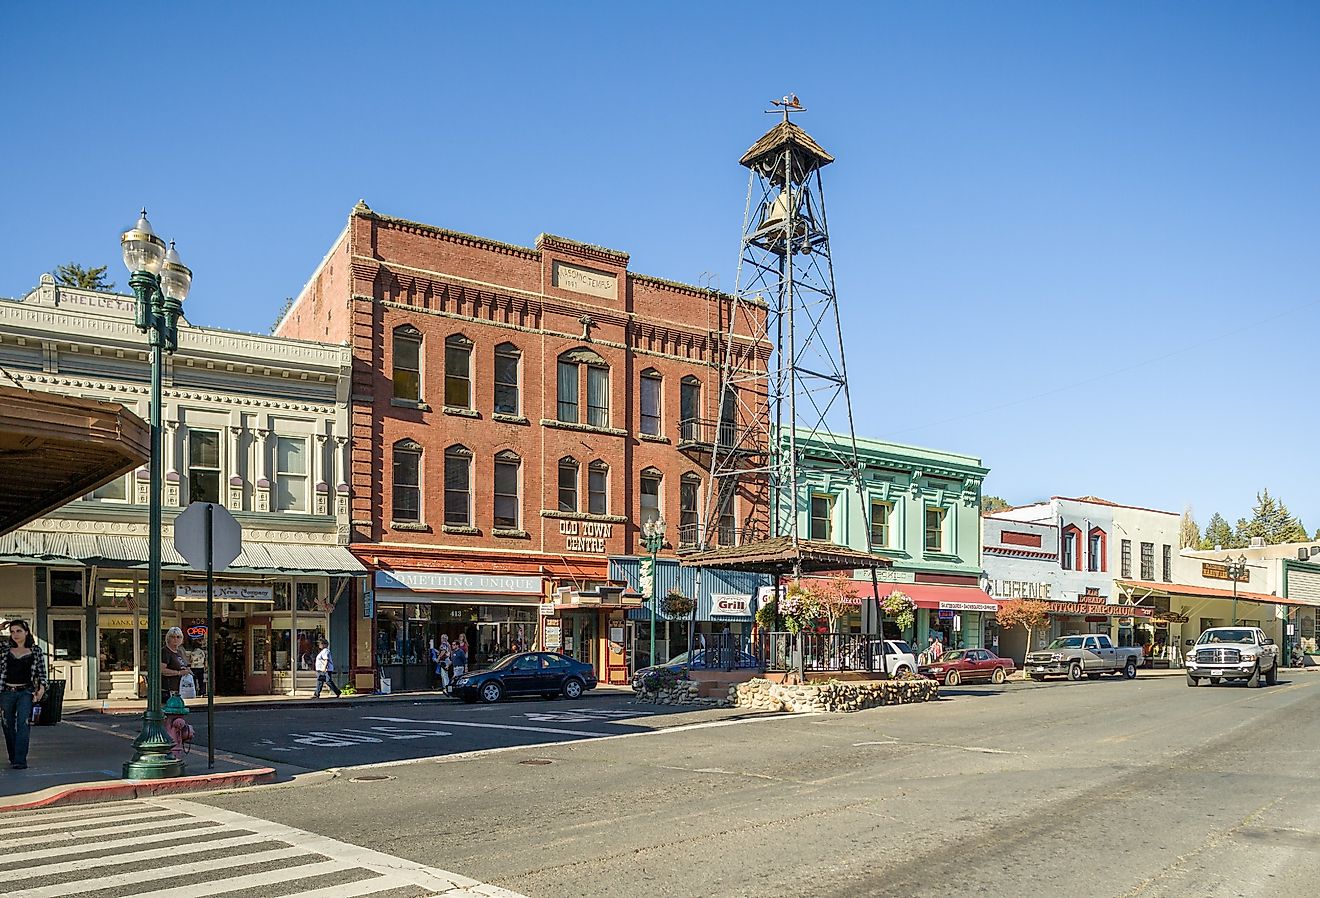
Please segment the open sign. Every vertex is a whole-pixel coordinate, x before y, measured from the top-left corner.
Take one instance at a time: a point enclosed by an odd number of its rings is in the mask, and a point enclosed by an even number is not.
[[[195,625],[189,627],[186,632],[188,637],[196,639],[205,638],[208,630],[207,626],[203,625]]]

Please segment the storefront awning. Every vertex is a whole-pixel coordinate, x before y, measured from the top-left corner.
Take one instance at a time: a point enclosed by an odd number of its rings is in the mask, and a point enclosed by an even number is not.
[[[87,565],[135,569],[148,567],[148,538],[133,536],[46,533],[37,531],[18,531],[0,536],[0,562]],[[351,576],[365,574],[367,569],[344,547],[246,542],[238,557],[224,573],[273,574],[289,574],[309,576]],[[162,565],[169,570],[193,570],[166,540],[162,545]]]
[[[1231,600],[1235,598],[1233,590],[1194,585],[1130,580],[1117,580],[1117,584],[1137,602],[1150,597],[1198,599],[1222,599]],[[1320,607],[1320,602],[1275,596],[1238,590],[1236,594],[1237,601],[1264,604],[1313,607]]]
[[[977,587],[919,583],[881,583],[881,599],[895,591],[903,592],[912,598],[916,607],[938,610],[996,612],[999,606],[997,602],[985,592]]]

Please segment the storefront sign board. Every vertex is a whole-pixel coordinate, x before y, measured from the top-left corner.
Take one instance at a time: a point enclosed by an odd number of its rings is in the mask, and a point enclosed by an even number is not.
[[[1211,579],[1231,581],[1235,579],[1239,582],[1250,582],[1250,576],[1251,572],[1249,568],[1243,571],[1242,575],[1236,578],[1230,576],[1227,564],[1219,563],[1203,562],[1202,567],[1202,576],[1207,579]]]
[[[558,650],[562,645],[562,631],[561,622],[556,619],[546,620],[544,633],[545,649],[549,651]]]
[[[751,596],[747,595],[727,594],[711,594],[711,618],[745,618],[750,617]]]
[[[539,576],[497,575],[420,571],[376,571],[374,581],[377,589],[394,589],[424,592],[441,592],[540,595],[542,591],[542,581]]]
[[[1122,617],[1137,617],[1148,618],[1153,616],[1153,609],[1145,606],[1117,605],[1085,602],[1049,602],[1046,611],[1051,614],[1111,616]]]
[[[235,602],[274,603],[274,586],[255,586],[215,585],[214,590],[214,600],[218,602]],[[207,593],[206,584],[177,584],[176,589],[176,599],[186,599],[205,600]]]
[[[939,610],[960,611],[990,612],[992,613],[998,611],[998,605],[993,603],[940,601],[938,606]]]

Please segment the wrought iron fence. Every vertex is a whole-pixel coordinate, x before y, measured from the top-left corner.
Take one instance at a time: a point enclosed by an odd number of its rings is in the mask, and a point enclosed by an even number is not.
[[[745,545],[764,537],[764,532],[751,528],[739,528],[731,526],[716,526],[711,533],[711,546],[728,547]],[[700,537],[700,524],[685,524],[678,527],[678,548],[683,549],[697,548]]]
[[[760,632],[752,651],[765,670],[780,671],[802,669],[810,671],[837,671],[878,672],[884,670],[882,642],[876,634],[827,633]],[[896,661],[890,657],[887,672],[893,673]]]

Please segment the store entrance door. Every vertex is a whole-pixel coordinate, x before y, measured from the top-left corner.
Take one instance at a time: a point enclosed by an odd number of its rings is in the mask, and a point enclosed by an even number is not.
[[[51,615],[48,619],[48,641],[52,651],[48,674],[51,679],[61,679],[66,681],[66,696],[71,699],[87,699],[87,669],[83,651],[85,643],[83,638],[85,621],[82,615],[74,616]]]

